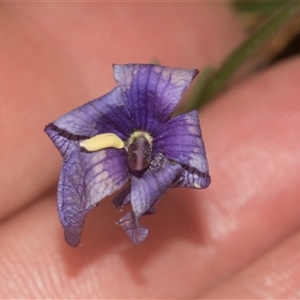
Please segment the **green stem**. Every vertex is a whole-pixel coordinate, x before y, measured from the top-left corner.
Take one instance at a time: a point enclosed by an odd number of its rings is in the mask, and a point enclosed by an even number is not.
[[[198,108],[202,106],[222,90],[227,84],[237,69],[242,65],[251,57],[275,34],[289,21],[297,15],[300,11],[300,4],[297,0],[297,3],[290,4],[281,9],[274,15],[255,33],[234,51],[224,62],[219,69],[207,82],[206,86],[197,96],[197,101],[193,106]]]

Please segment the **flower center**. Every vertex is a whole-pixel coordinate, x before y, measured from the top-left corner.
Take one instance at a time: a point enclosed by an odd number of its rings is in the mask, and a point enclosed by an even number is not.
[[[151,136],[147,133],[139,131],[135,131],[131,136],[128,141],[128,162],[129,166],[132,171],[140,171],[148,167],[150,163],[151,159],[152,146],[151,142],[152,140]]]
[[[140,131],[134,131],[126,143],[123,142],[116,134],[110,133],[99,134],[91,138],[82,141],[78,144],[88,151],[91,152],[102,150],[108,148],[112,148],[121,149],[125,147],[128,153],[128,165],[132,171],[140,171],[148,167],[151,161],[152,145],[152,137],[148,133]]]

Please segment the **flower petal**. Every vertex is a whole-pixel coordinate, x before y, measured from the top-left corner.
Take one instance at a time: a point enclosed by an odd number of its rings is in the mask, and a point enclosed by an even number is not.
[[[137,129],[151,132],[151,128],[157,123],[161,123],[167,121],[170,117],[181,98],[183,93],[197,74],[199,70],[191,69],[178,69],[148,64],[128,64],[126,65],[114,65],[114,73],[115,79],[126,95],[126,104],[129,108],[134,124],[139,128]]]
[[[50,124],[46,126],[44,130],[56,147],[64,159],[64,160],[68,158],[71,152],[72,153],[77,147],[77,151],[79,148],[79,142],[84,139],[86,139],[86,137],[79,136],[77,135],[73,135],[59,128],[52,123],[50,123]]]
[[[202,139],[197,110],[188,113],[174,118],[160,128],[159,137],[154,142],[155,151],[160,152],[170,160],[181,164],[185,166],[181,175],[181,179],[177,182],[181,182],[180,186],[199,188],[205,188],[209,185],[210,181],[208,166],[203,139]]]
[[[145,240],[148,235],[148,229],[147,229],[139,224],[139,220],[137,219],[136,218],[133,211],[129,211],[128,213],[117,222],[117,224],[121,226],[127,235],[135,244],[139,244]]]
[[[183,170],[181,174],[179,175],[177,179],[172,185],[172,187],[182,187],[191,188],[204,189],[208,187],[211,181],[211,179],[209,175],[204,173],[199,172],[197,169],[191,167],[183,166]]]
[[[120,210],[128,204],[130,203],[131,196],[130,192],[132,187],[128,186],[118,193],[118,195],[113,199],[112,203],[115,207],[115,208]]]
[[[163,164],[158,168],[150,167],[144,175],[140,178],[133,176],[131,186],[131,203],[133,211],[126,214],[123,218],[119,220],[118,224],[121,225],[126,233],[133,242],[139,244],[146,238],[148,231],[144,227],[140,226],[139,221],[142,215],[154,213],[154,207],[155,205],[162,195],[172,184],[182,169],[179,164],[173,164],[164,158]]]
[[[119,189],[124,185],[128,178],[126,156],[125,150],[107,149],[98,152],[90,153],[81,152],[77,151],[73,151],[63,165],[59,182],[58,193],[58,210],[61,222],[65,230],[65,236],[66,240],[71,246],[75,247],[79,245],[85,217],[88,212],[99,202],[108,195]]]
[[[117,87],[107,94],[81,106],[64,115],[54,122],[52,123],[58,128],[74,135],[89,137],[95,136],[96,134],[103,133],[115,133],[122,139],[127,139],[132,129],[131,122],[121,93],[121,89]]]
[[[134,213],[137,218],[141,217],[144,213],[148,211],[165,192],[170,187],[174,180],[181,171],[182,169],[180,165],[175,163],[175,164],[170,163],[167,159],[164,159],[163,164],[159,168],[153,170],[150,165],[149,170],[140,178],[133,176],[131,186],[131,203]]]

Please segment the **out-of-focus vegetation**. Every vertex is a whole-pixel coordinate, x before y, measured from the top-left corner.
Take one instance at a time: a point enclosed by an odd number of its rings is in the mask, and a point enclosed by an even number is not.
[[[248,34],[248,38],[227,57],[221,66],[208,66],[197,79],[195,87],[186,106],[181,110],[185,112],[201,107],[225,89],[237,78],[241,78],[260,69],[279,59],[281,59],[296,53],[300,53],[300,1],[290,1],[288,0],[279,2],[271,1],[243,1],[232,1],[231,3],[237,11],[244,26],[245,30]],[[289,45],[296,41],[296,43],[292,48],[292,52],[287,52]]]
[[[272,14],[276,13],[286,5],[295,3],[300,1],[293,1],[289,0],[277,1],[273,0],[265,1],[260,0],[256,1],[234,0],[236,1],[232,1],[232,5],[236,10],[240,16],[240,20],[246,31],[250,34],[259,29],[259,28]],[[265,63],[270,63],[300,53],[300,17],[294,18],[283,27],[271,41],[266,45],[262,51],[261,56],[264,57]]]
[[[240,0],[235,0],[237,1],[232,1],[232,2],[234,6],[239,12],[244,13],[264,14],[267,15],[274,12],[275,11],[285,5],[288,1],[274,1],[276,0],[270,1],[261,1],[263,0],[258,1],[254,1],[254,0],[250,1]]]

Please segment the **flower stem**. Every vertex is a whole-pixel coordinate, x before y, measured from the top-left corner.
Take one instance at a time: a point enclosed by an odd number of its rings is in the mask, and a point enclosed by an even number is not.
[[[207,79],[205,87],[197,90],[192,96],[188,105],[188,110],[196,109],[201,107],[225,88],[232,77],[241,66],[251,58],[268,42],[270,38],[277,34],[283,26],[300,14],[300,4],[297,0],[297,2],[290,3],[280,9],[256,32],[236,49],[232,53],[224,62],[216,72]],[[185,107],[183,111],[187,111]]]

